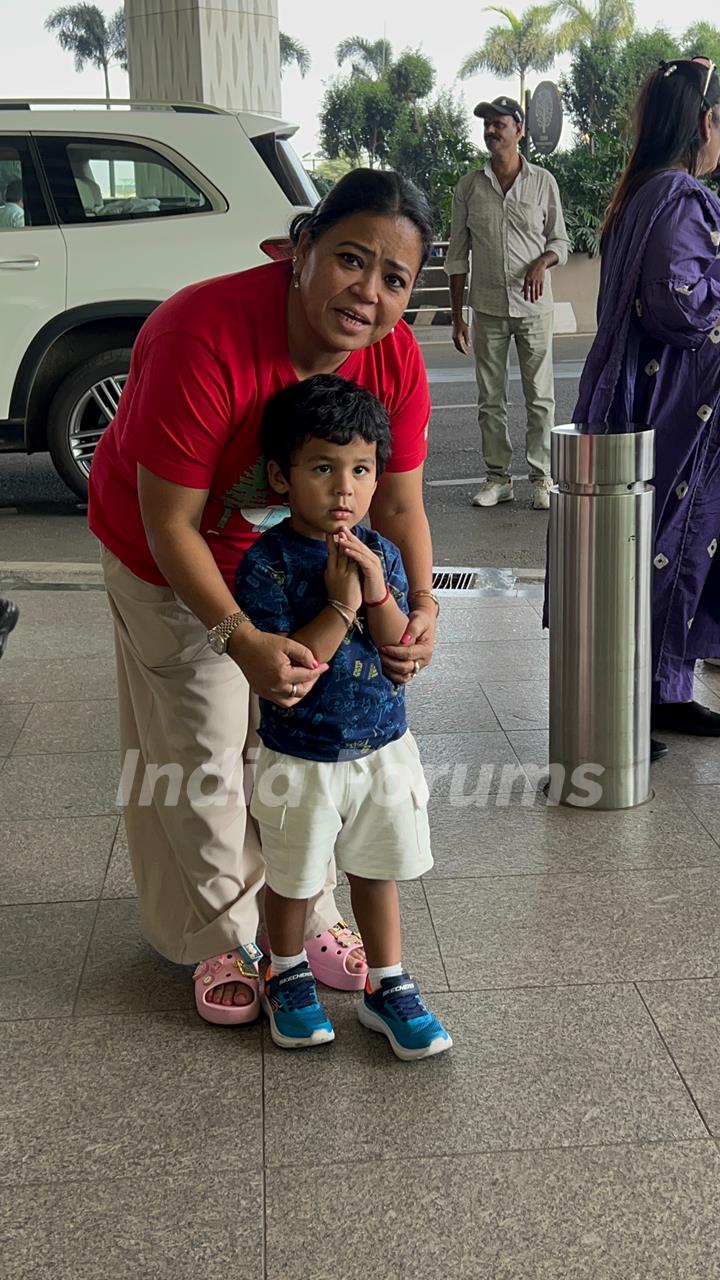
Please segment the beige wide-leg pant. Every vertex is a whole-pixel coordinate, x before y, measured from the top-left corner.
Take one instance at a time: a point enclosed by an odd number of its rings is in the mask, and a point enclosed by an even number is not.
[[[473,311],[472,333],[478,391],[478,416],[488,477],[493,480],[508,480],[511,474],[512,450],[507,424],[507,372],[510,341],[515,340],[527,415],[526,458],[531,479],[550,477],[550,433],[554,423],[555,405],[553,359],[553,310],[526,317],[501,317]]]
[[[205,628],[169,588],[157,587],[136,577],[105,547],[100,555],[115,629],[122,768],[120,785],[132,867],[137,887],[142,929],[149,943],[172,962],[193,964],[255,939],[259,920],[259,895],[265,881],[258,832],[247,810],[252,775],[248,762],[257,746],[257,702],[238,666],[228,657],[219,657],[208,647]],[[307,933],[318,933],[336,923],[340,916],[334,902],[335,868],[332,863],[324,890],[312,904]]]

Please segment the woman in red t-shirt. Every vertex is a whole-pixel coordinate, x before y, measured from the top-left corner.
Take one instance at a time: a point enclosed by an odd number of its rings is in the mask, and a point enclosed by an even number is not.
[[[199,962],[194,981],[198,1010],[208,1021],[248,1022],[259,1013],[256,935],[263,866],[257,835],[247,816],[244,768],[254,731],[250,690],[288,709],[296,705],[323,673],[308,649],[290,639],[258,632],[239,610],[231,592],[236,565],[256,536],[285,513],[268,487],[258,437],[265,400],[283,387],[318,373],[337,372],[376,393],[390,413],[394,450],[371,507],[372,524],[401,549],[410,585],[409,642],[384,653],[384,669],[395,681],[406,682],[432,659],[437,608],[432,592],[432,548],[421,488],[430,406],[426,372],[416,343],[402,316],[433,239],[426,198],[396,173],[357,170],[343,177],[312,213],[294,219],[292,260],[189,286],[155,310],[137,339],[118,413],[99,444],[90,479],[89,522],[102,544],[102,560],[115,629],[123,758],[122,792],[129,846],[144,933],[152,945],[175,963]],[[361,941],[338,917],[333,869],[308,921],[308,958],[318,978],[341,989],[362,988],[367,971]]]

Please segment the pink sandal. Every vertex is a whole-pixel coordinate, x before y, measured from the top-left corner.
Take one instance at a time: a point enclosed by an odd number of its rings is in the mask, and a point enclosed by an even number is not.
[[[197,1010],[201,1017],[211,1023],[222,1025],[238,1025],[254,1021],[260,1015],[260,979],[257,965],[262,956],[260,949],[253,944],[237,947],[233,952],[214,957],[199,963],[193,975]],[[240,983],[248,988],[252,996],[249,1004],[224,1006],[209,1002],[207,997],[212,990],[228,983]]]
[[[331,988],[347,991],[360,990],[364,987],[367,975],[367,964],[363,963],[361,971],[354,973],[348,969],[347,963],[353,952],[363,947],[362,940],[359,934],[351,929],[344,920],[340,919],[337,924],[312,938],[306,939],[305,946],[310,966],[316,979]]]

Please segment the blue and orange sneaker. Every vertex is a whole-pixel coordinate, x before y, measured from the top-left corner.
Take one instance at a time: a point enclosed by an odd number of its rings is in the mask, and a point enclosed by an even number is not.
[[[275,977],[268,971],[264,985],[263,1006],[269,1018],[271,1036],[275,1044],[284,1048],[304,1048],[334,1041],[334,1029],[318,999],[315,980],[308,964],[303,962]]]
[[[378,989],[372,993],[367,984],[363,999],[357,1006],[358,1017],[362,1025],[386,1035],[397,1058],[407,1061],[423,1058],[444,1052],[452,1047],[452,1038],[436,1017],[429,1012],[421,998],[416,982],[405,973],[395,977],[383,978]]]

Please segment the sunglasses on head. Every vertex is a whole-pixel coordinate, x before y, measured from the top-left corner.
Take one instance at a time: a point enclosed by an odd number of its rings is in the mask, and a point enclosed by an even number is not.
[[[678,71],[682,72],[686,69],[696,65],[707,68],[707,73],[704,79],[701,94],[702,102],[705,103],[713,73],[716,69],[716,64],[708,57],[704,55],[697,55],[690,59],[679,59],[672,62],[661,62],[660,67],[665,78]]]

